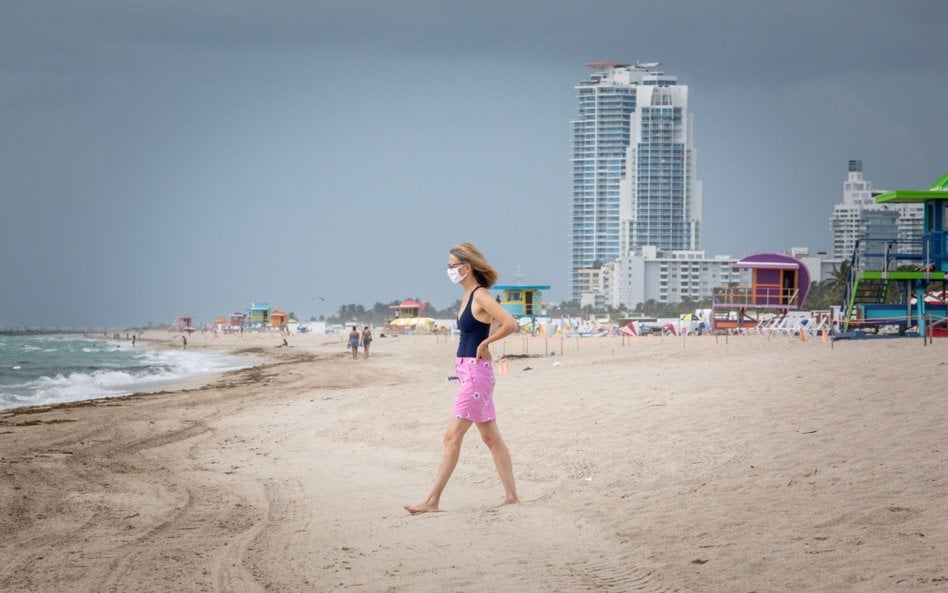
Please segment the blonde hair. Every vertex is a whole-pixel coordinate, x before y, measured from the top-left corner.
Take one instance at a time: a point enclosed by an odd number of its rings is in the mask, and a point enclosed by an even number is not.
[[[489,264],[483,254],[479,251],[475,245],[469,242],[465,242],[454,246],[450,249],[450,253],[462,262],[470,265],[475,278],[481,286],[489,288],[495,284],[499,276],[498,272]]]

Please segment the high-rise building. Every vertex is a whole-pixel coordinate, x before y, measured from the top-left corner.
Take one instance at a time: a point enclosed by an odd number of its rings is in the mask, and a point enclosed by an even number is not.
[[[590,271],[618,258],[627,251],[649,245],[668,250],[695,250],[700,248],[701,187],[695,176],[695,158],[692,117],[687,109],[688,86],[677,84],[677,79],[657,70],[658,63],[623,64],[612,62],[596,62],[588,65],[596,71],[577,86],[578,116],[573,122],[573,197],[571,251],[571,295],[578,299],[589,287]]]
[[[668,251],[697,251],[701,245],[701,183],[696,179],[695,152],[693,140],[693,117],[688,111],[688,86],[678,84],[675,77],[657,74],[646,79],[637,94],[637,109],[631,120],[631,140],[626,159],[626,174],[620,189],[620,214],[623,251],[651,246]]]
[[[886,192],[872,189],[872,183],[864,178],[862,160],[850,160],[848,164],[848,176],[843,186],[843,202],[835,205],[830,221],[830,225],[833,235],[834,258],[847,259],[853,255],[857,241],[870,242],[892,242],[899,240],[891,246],[897,252],[907,253],[918,250],[922,231],[922,207],[914,204],[884,205],[875,203],[875,196]]]

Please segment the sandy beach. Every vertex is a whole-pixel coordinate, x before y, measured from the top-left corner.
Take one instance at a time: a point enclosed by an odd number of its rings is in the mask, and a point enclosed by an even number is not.
[[[495,395],[501,432],[510,448],[523,504],[496,508],[503,492],[486,448],[471,430],[439,512],[410,517],[401,506],[421,499],[432,481],[455,388],[452,380],[455,343],[432,336],[376,337],[369,361],[352,361],[341,336],[293,336],[287,349],[273,336],[207,337],[196,334],[188,344],[263,357],[267,363],[180,390],[0,414],[0,590],[7,592],[417,592],[496,592],[651,591],[671,592],[948,591],[948,447],[945,443],[948,339],[924,347],[921,339],[842,341],[761,336],[665,338],[507,339],[493,355],[531,355],[509,360]],[[155,332],[144,345],[173,339]]]

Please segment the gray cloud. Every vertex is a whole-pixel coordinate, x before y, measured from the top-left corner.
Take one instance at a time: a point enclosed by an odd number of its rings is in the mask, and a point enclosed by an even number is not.
[[[826,249],[830,208],[840,199],[847,158],[863,158],[868,178],[883,187],[925,187],[946,168],[939,140],[946,117],[946,10],[940,2],[698,2],[480,2],[460,6],[420,0],[413,2],[160,2],[18,3],[5,7],[0,26],[0,230],[1,323],[124,323],[164,320],[186,311],[204,318],[265,299],[303,315],[328,313],[340,304],[420,296],[443,306],[457,298],[442,271],[447,246],[464,239],[481,243],[507,277],[520,265],[528,281],[553,283],[553,298],[567,294],[570,121],[574,114],[573,86],[587,75],[585,61],[659,60],[691,88],[701,177],[705,184],[705,245],[709,252],[737,254],[802,245]],[[306,310],[313,290],[330,300],[326,311]]]

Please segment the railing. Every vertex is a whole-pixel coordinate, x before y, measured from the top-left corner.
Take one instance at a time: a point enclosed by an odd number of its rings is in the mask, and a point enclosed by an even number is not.
[[[757,286],[759,287],[725,287],[715,288],[712,295],[712,304],[717,305],[763,307],[798,307],[799,289],[770,288]]]
[[[856,242],[851,262],[852,271],[878,271],[885,272],[894,271],[901,266],[913,266],[922,269],[941,269],[948,253],[948,233],[941,231],[926,232],[921,240],[903,240],[895,238],[879,238],[861,239]]]

